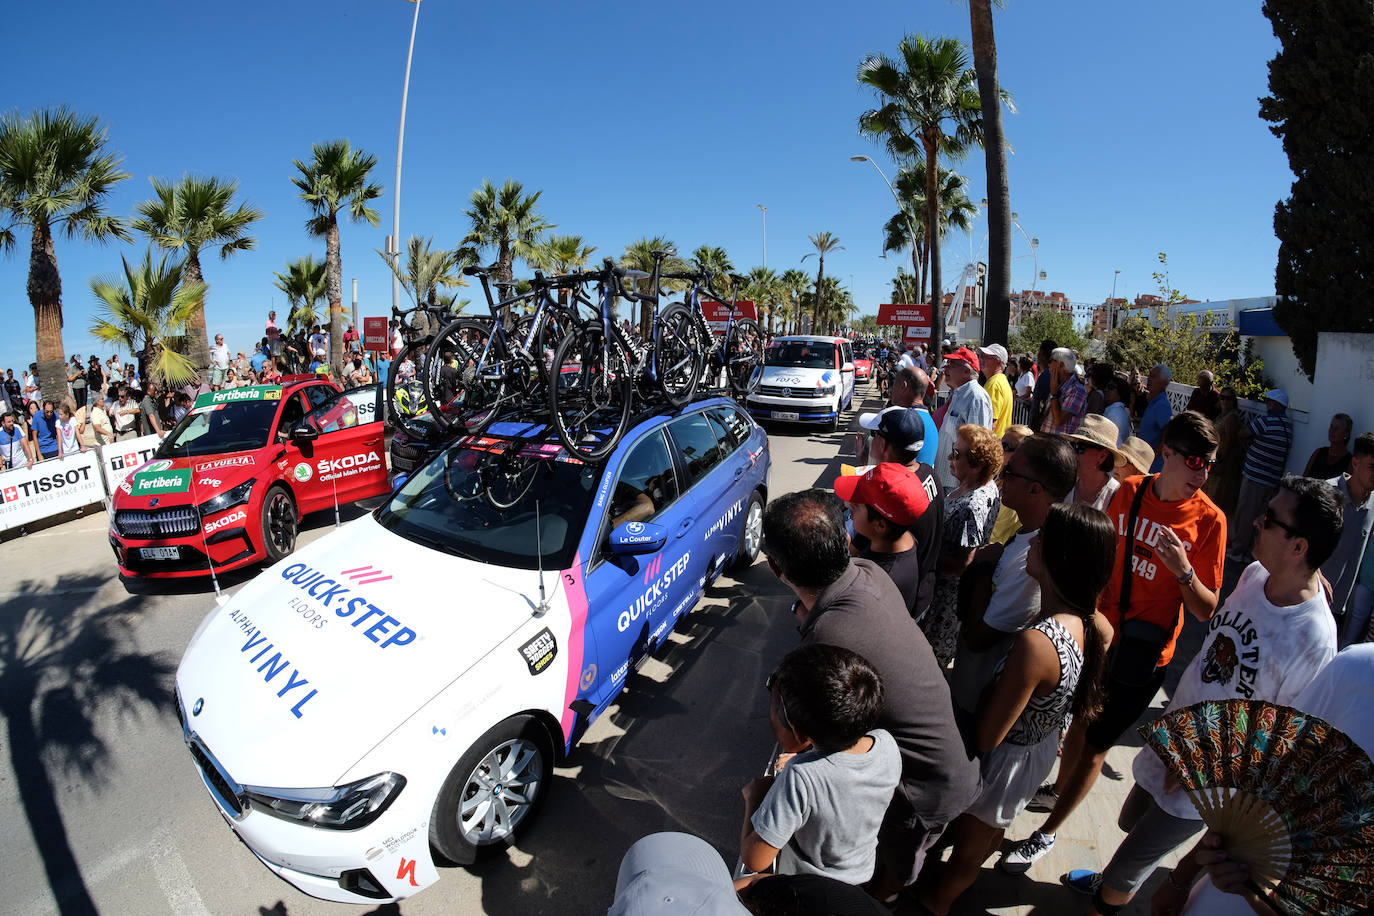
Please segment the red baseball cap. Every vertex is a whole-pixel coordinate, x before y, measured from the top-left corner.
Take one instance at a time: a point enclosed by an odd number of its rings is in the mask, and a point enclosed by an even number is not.
[[[958,348],[958,349],[944,356],[944,360],[959,360],[968,364],[972,369],[976,373],[980,371],[980,360],[976,353],[967,346]]]
[[[887,520],[904,527],[912,526],[929,507],[930,497],[919,478],[905,466],[892,462],[884,462],[875,466],[860,476],[842,476],[834,482],[834,491],[840,499],[870,506]]]

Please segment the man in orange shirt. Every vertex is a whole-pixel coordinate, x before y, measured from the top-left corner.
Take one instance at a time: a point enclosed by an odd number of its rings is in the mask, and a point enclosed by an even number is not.
[[[1206,622],[1217,608],[1223,573],[1226,536],[1226,517],[1201,490],[1216,457],[1217,437],[1209,421],[1196,412],[1184,412],[1171,419],[1163,428],[1160,453],[1164,465],[1159,474],[1125,479],[1106,511],[1118,533],[1113,577],[1099,599],[1098,609],[1112,625],[1115,633],[1104,681],[1104,706],[1098,717],[1086,727],[1075,721],[1066,735],[1056,784],[1042,787],[1027,808],[1051,811],[1043,826],[1008,852],[999,865],[1005,871],[1021,874],[1052,848],[1056,831],[1089,792],[1110,749],[1149,706],[1164,679],[1186,611]]]

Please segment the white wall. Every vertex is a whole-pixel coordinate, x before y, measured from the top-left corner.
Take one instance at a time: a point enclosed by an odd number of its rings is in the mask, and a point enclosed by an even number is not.
[[[1290,409],[1311,412],[1314,401],[1314,385],[1307,378],[1293,352],[1290,337],[1248,337],[1253,343],[1253,353],[1263,360],[1263,374],[1273,381],[1274,385],[1285,390],[1290,397]]]
[[[1354,420],[1354,436],[1374,430],[1374,367],[1374,334],[1319,333],[1316,379],[1311,387],[1310,423],[1295,425],[1295,440],[1288,464],[1289,473],[1300,473],[1313,450],[1327,443],[1327,432],[1331,416],[1338,412],[1348,413]]]

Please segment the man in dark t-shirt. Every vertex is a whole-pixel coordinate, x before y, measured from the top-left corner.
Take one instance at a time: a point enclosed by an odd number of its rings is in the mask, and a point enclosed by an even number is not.
[[[935,843],[947,823],[965,810],[979,789],[979,764],[966,750],[956,725],[949,689],[929,645],[890,577],[872,562],[850,557],[842,503],[830,492],[814,489],[780,496],[770,504],[763,519],[765,550],[770,569],[797,597],[791,608],[804,644],[819,643],[840,646],[862,655],[880,675],[884,687],[885,705],[878,725],[893,735],[902,757],[902,778],[879,833],[876,870],[869,889],[879,900],[888,900],[916,880],[928,849]]]
[[[942,544],[943,494],[932,468],[919,460],[926,432],[918,411],[898,407],[885,409],[879,416],[869,444],[868,459],[871,464],[892,463],[902,465],[919,480],[929,497],[929,507],[911,527],[920,575],[917,601],[912,616],[918,620],[928,611],[933,600],[937,565]],[[866,537],[856,532],[854,543],[857,555],[863,555],[868,546]]]

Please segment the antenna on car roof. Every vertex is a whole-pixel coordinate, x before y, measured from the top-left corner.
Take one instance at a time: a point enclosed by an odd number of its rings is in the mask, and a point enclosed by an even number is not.
[[[546,596],[542,566],[542,544],[540,510],[540,502],[536,499],[536,537],[537,565],[539,580],[539,603],[536,609],[536,617],[542,617],[550,610],[550,604]]]
[[[193,505],[192,511],[196,517],[196,523],[200,533],[203,547],[216,597],[216,604],[221,607],[226,603],[227,597],[222,592],[208,544],[208,538],[205,532],[203,521],[195,507],[200,504],[195,492],[195,483],[194,460],[188,457],[188,469],[191,473],[189,479]]]

